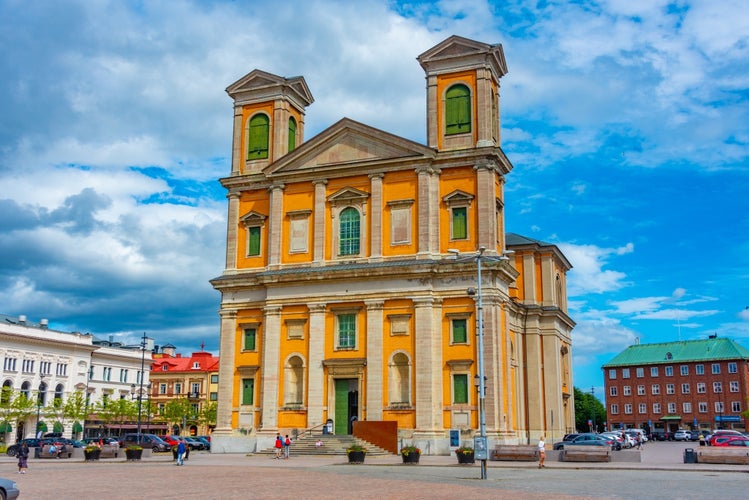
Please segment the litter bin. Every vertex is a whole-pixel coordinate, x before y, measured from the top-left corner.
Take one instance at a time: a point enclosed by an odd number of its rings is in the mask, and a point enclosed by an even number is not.
[[[697,463],[697,454],[693,448],[686,448],[684,451],[684,463]]]

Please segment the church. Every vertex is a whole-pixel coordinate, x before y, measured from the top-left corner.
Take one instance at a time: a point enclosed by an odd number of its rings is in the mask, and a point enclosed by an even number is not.
[[[500,79],[508,72],[502,47],[453,35],[417,57],[426,77],[426,146],[344,117],[308,141],[304,138],[305,109],[315,101],[303,77],[286,78],[255,69],[226,89],[234,105],[231,173],[220,180],[228,195],[228,218],[225,270],[210,283],[220,292],[220,354],[217,423],[212,440],[213,452],[244,452],[269,448],[277,432],[293,435],[331,423],[335,434],[349,434],[353,421],[397,421],[398,438],[436,454],[449,453],[449,430],[456,429],[469,438],[479,427],[479,396],[474,383],[484,368],[486,433],[490,444],[525,444],[544,434],[560,436],[575,427],[571,354],[573,321],[567,313],[566,273],[573,266],[555,245],[504,231],[504,187],[513,166],[501,148]],[[481,357],[477,333],[483,332]]]

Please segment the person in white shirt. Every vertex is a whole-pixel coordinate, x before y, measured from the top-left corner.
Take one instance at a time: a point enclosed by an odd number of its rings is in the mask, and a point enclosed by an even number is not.
[[[538,443],[539,463],[538,467],[541,468],[545,468],[545,438],[542,434]]]

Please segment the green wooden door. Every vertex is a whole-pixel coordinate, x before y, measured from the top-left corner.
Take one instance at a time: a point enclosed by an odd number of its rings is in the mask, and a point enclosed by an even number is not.
[[[349,386],[349,379],[335,379],[335,405],[334,426],[334,432],[338,435],[343,435],[347,434],[347,431],[349,416],[348,412],[349,408],[348,400]]]

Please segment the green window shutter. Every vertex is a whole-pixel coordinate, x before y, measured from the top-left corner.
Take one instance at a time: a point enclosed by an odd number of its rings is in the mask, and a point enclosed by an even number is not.
[[[454,404],[468,404],[468,374],[453,374],[453,380]]]
[[[471,113],[470,90],[464,85],[455,85],[446,91],[445,102],[445,113],[446,135],[466,133],[471,132]]]
[[[339,337],[338,348],[355,348],[356,318],[356,314],[342,314],[338,316],[338,331]]]
[[[244,344],[244,349],[252,351],[256,350],[256,329],[252,328],[244,329],[244,337],[245,335]]]
[[[467,330],[466,319],[455,319],[452,321],[453,337],[453,343],[467,343]]]
[[[456,207],[452,209],[452,239],[467,239],[467,207]]]
[[[360,252],[360,217],[358,211],[352,207],[348,207],[341,212],[340,219],[339,250],[339,255],[358,255]]]
[[[259,114],[254,116],[250,120],[248,130],[248,143],[247,160],[268,158],[269,134],[269,120],[267,116]]]
[[[259,226],[248,227],[249,237],[249,242],[248,255],[253,256],[260,255],[261,228],[260,226]]]
[[[296,135],[297,127],[296,122],[293,117],[289,119],[288,138],[288,152],[294,151],[296,144]]]
[[[242,379],[242,405],[254,405],[254,379]]]

